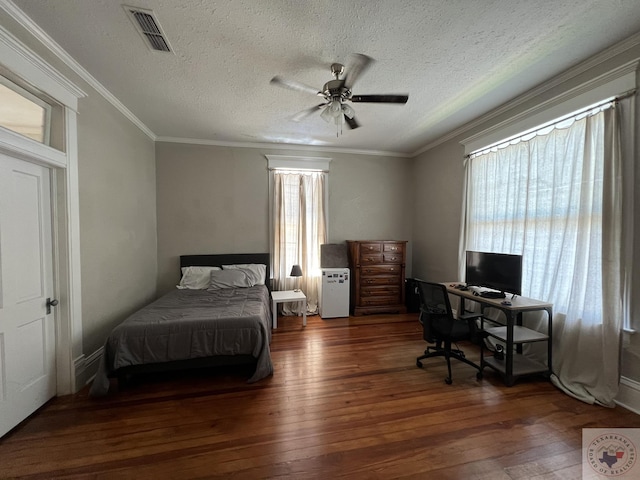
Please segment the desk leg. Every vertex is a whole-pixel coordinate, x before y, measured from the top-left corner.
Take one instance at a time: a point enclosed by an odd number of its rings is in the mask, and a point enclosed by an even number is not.
[[[552,314],[552,308],[550,307],[545,309],[548,315],[548,339],[547,343],[548,351],[547,355],[548,355],[547,359],[549,375],[553,375],[552,351],[553,335],[553,330],[552,321],[553,323]]]
[[[510,387],[514,384],[513,368],[514,354],[513,348],[514,332],[514,320],[513,312],[503,310],[506,316],[507,320],[507,336],[505,348],[506,364],[505,375],[506,385]]]
[[[302,303],[303,303],[303,326],[306,326],[307,324],[307,302],[306,298],[305,298]]]
[[[274,300],[272,300],[272,311],[273,325],[273,329],[277,329],[277,302],[274,298]]]

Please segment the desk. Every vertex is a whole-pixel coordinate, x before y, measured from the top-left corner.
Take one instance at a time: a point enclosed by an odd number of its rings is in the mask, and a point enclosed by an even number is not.
[[[307,300],[305,294],[301,291],[296,291],[293,290],[289,291],[271,291],[272,301],[273,329],[277,329],[277,307],[278,303],[291,302],[303,302],[303,326],[306,326],[307,322],[306,314],[307,310]]]
[[[459,282],[444,283],[449,294],[461,297],[459,317],[465,314],[465,301],[471,301],[479,303],[481,307],[481,331],[484,335],[481,344],[481,354],[480,371],[477,376],[481,378],[484,367],[488,366],[502,375],[507,386],[512,386],[517,378],[524,375],[541,374],[548,376],[552,373],[552,304],[520,296],[494,299],[481,297],[474,294],[482,289],[472,287],[468,290],[461,290],[455,287]],[[548,333],[546,334],[522,326],[522,312],[543,311],[547,312],[548,322]],[[522,355],[522,346],[527,343],[538,342],[547,341],[547,360],[546,364],[528,358]],[[498,360],[492,356],[485,357],[484,352],[485,348],[484,337],[489,336],[505,343],[505,360]],[[502,325],[484,316],[485,308],[494,308],[503,312],[506,318],[506,325]],[[512,305],[501,305],[504,300],[510,301]],[[494,326],[484,326],[486,322]]]

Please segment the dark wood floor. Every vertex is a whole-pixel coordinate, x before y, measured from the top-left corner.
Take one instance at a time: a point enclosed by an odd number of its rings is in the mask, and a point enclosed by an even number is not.
[[[585,427],[640,427],[640,416],[618,407],[611,409],[585,404],[560,392],[547,381],[538,379],[521,380],[509,388],[488,371],[479,383],[472,368],[460,363],[454,366],[453,385],[446,385],[443,359],[426,360],[424,369],[416,368],[415,359],[425,348],[415,314],[325,320],[313,315],[304,329],[298,317],[282,317],[272,339],[275,376],[254,384],[246,384],[247,371],[203,371],[141,378],[124,390],[100,399],[88,399],[87,388],[75,395],[54,399],[0,441],[0,478],[167,479],[257,478],[328,479],[339,478],[522,479],[581,478],[581,429]],[[465,345],[468,356],[478,358],[474,345]]]

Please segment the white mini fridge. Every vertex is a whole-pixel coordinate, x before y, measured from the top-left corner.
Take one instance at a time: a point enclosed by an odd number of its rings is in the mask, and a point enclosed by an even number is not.
[[[322,278],[320,292],[319,313],[322,318],[349,317],[350,270],[347,268],[322,268]]]

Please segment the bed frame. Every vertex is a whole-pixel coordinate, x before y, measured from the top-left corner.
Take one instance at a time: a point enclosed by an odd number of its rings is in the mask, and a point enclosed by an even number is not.
[[[125,387],[132,375],[144,374],[185,370],[226,366],[255,365],[257,360],[249,355],[234,355],[232,356],[219,356],[140,365],[129,366],[118,369],[115,374],[118,380],[118,388]],[[180,255],[180,268],[190,266],[215,266],[222,267],[222,265],[258,263],[266,265],[265,285],[271,292],[270,261],[270,253],[241,253],[238,254]]]

